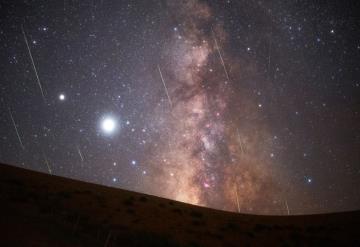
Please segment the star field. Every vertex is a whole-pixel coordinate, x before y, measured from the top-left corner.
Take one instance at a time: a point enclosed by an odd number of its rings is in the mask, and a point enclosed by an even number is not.
[[[0,47],[1,70],[0,91],[0,161],[6,163],[51,174],[160,196],[198,205],[236,212],[262,214],[306,214],[360,209],[360,197],[357,189],[360,185],[360,69],[360,22],[356,14],[357,2],[319,4],[312,1],[164,1],[65,1],[51,2],[43,1],[5,1],[1,2]]]

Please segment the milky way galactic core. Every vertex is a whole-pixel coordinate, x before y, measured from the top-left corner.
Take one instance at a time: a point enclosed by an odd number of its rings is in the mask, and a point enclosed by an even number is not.
[[[5,2],[0,4],[1,16],[1,61],[4,67],[1,83],[1,98],[0,161],[52,174],[155,195],[193,204],[242,213],[271,214],[300,214],[359,209],[360,198],[354,188],[360,186],[359,129],[359,70],[360,38],[353,3],[320,5],[309,1],[286,3],[282,1],[170,1],[67,1],[50,3],[46,1]]]

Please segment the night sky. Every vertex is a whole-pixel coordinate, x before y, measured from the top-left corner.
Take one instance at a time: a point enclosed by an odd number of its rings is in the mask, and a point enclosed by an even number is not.
[[[360,20],[356,13],[360,6],[356,1],[337,1],[337,3],[317,4],[313,1],[178,1],[174,0],[148,1],[79,1],[66,0],[62,1],[0,1],[0,125],[0,162],[56,175],[159,196],[213,208],[259,214],[305,214],[360,209]]]

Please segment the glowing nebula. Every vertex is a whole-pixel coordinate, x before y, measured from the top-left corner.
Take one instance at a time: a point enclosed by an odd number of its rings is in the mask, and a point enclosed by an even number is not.
[[[264,206],[267,202],[275,200],[281,194],[272,178],[268,163],[263,154],[266,149],[266,141],[270,136],[265,127],[257,124],[257,114],[252,112],[255,105],[248,96],[238,93],[235,98],[233,91],[235,80],[230,82],[229,75],[241,73],[237,66],[230,66],[238,61],[232,61],[230,56],[224,61],[221,50],[226,38],[225,32],[220,24],[214,24],[209,7],[195,1],[186,1],[186,4],[178,4],[171,1],[170,6],[177,10],[177,20],[182,24],[173,38],[173,42],[165,49],[163,70],[162,75],[167,84],[167,89],[172,102],[172,107],[167,113],[162,109],[155,109],[154,120],[162,131],[161,143],[150,161],[156,169],[155,176],[151,181],[151,186],[155,194],[194,204],[235,211],[251,211],[257,207],[261,207],[261,211],[266,212],[268,206]],[[243,118],[244,113],[253,118]],[[182,38],[176,38],[180,34]]]

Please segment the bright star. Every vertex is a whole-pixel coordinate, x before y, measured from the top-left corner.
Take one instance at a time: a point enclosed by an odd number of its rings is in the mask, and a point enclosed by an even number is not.
[[[114,132],[116,128],[116,126],[117,124],[115,119],[111,117],[107,117],[103,119],[101,123],[101,128],[106,134],[110,134]]]
[[[60,94],[59,96],[59,100],[64,101],[65,99],[65,95],[64,94]]]

